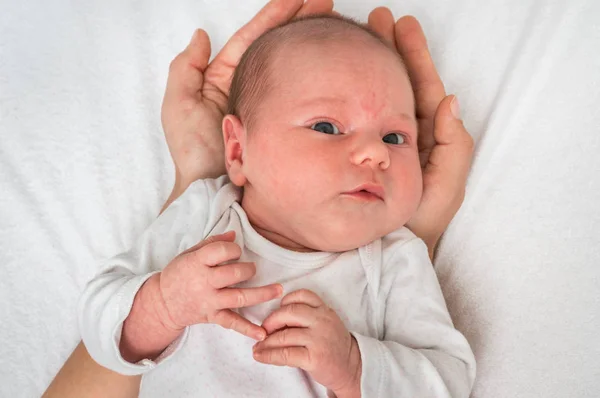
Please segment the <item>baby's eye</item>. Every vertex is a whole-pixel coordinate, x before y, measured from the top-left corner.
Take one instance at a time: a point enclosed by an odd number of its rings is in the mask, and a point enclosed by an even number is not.
[[[399,145],[404,144],[406,140],[404,135],[400,133],[390,133],[383,137],[383,141],[386,143],[395,145]]]
[[[340,133],[338,128],[336,126],[329,122],[319,122],[312,125],[311,129],[325,134],[329,134],[336,135]]]

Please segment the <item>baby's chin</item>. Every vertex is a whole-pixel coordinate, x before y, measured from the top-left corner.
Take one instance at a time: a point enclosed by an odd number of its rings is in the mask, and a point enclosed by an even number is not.
[[[344,252],[354,250],[369,244],[403,227],[404,223],[396,225],[389,225],[382,228],[364,228],[357,227],[349,228],[343,231],[329,231],[329,233],[315,235],[307,242],[306,246],[315,251],[328,252]]]

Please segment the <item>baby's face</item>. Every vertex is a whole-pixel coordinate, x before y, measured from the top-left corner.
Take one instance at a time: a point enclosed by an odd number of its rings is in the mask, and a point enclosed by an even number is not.
[[[407,74],[395,55],[381,46],[352,43],[306,44],[286,49],[274,61],[271,87],[254,115],[251,131],[245,131],[242,172],[246,180],[242,205],[255,227],[275,243],[297,250],[345,251],[362,246],[399,228],[406,223],[417,209],[422,194],[422,179],[417,146],[417,130],[413,95]]]

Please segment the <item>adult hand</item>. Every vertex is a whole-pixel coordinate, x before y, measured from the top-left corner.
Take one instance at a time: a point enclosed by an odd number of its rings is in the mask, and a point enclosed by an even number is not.
[[[406,226],[426,242],[431,258],[438,241],[463,202],[466,182],[473,154],[474,145],[471,137],[464,127],[460,115],[458,100],[454,95],[446,96],[445,89],[433,63],[422,28],[416,19],[410,16],[401,17],[395,24],[392,13],[385,7],[374,9],[369,18],[369,25],[397,48],[404,60],[412,83],[416,102],[416,112],[419,128],[419,147],[423,176],[423,196],[418,210]]]
[[[162,123],[168,146],[176,168],[176,185],[173,196],[177,196],[183,192],[190,183],[200,178],[213,177],[225,174],[224,152],[221,131],[221,123],[226,110],[230,84],[235,68],[244,52],[253,41],[266,31],[288,21],[292,18],[309,14],[331,12],[333,5],[332,0],[310,0],[305,3],[301,0],[272,0],[249,22],[233,35],[210,64],[209,60],[211,51],[209,38],[205,31],[198,28],[187,48],[172,61],[162,108]]]

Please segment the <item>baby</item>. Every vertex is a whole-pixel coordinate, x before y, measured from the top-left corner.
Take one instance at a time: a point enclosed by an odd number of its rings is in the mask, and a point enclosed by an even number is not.
[[[145,374],[140,396],[279,397],[468,397],[474,380],[474,358],[466,340],[453,326],[424,243],[403,226],[419,206],[422,187],[413,92],[402,61],[396,52],[370,30],[344,17],[315,16],[293,21],[268,32],[251,45],[238,66],[231,87],[229,113],[222,122],[228,176],[196,182],[155,221],[131,250],[108,261],[102,272],[88,284],[81,300],[80,326],[84,343],[97,362],[121,374]]]

